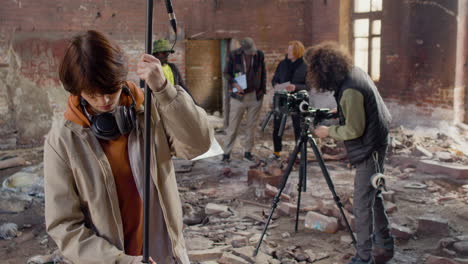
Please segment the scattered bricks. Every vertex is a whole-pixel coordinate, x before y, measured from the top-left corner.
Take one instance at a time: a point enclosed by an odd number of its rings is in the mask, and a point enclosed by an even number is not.
[[[462,255],[467,256],[468,256],[468,241],[466,240],[467,241],[462,241],[454,243],[453,246],[456,252]]]
[[[248,245],[248,238],[243,236],[235,236],[229,240],[228,241],[234,248],[238,248],[243,247]]]
[[[340,239],[341,243],[346,244],[351,244],[352,242],[352,238],[348,235],[344,235],[340,237]]]
[[[457,253],[454,251],[447,248],[443,248],[445,249],[442,249],[442,255],[444,256],[451,257],[453,257],[451,258],[456,257]]]
[[[273,176],[283,176],[284,172],[281,168],[281,163],[279,162],[271,162],[266,168],[266,173]]]
[[[232,216],[232,213],[228,211],[224,211],[224,212],[219,213],[219,217],[222,218],[228,218]]]
[[[336,218],[332,217],[328,217],[315,212],[308,212],[306,216],[305,223],[305,228],[316,230],[327,233],[336,233],[338,229],[338,221]]]
[[[299,262],[306,261],[309,259],[309,255],[301,250],[297,250],[293,253],[293,258],[294,256],[295,260]]]
[[[249,263],[269,263],[269,260],[273,258],[260,251],[259,251],[257,256],[253,257],[254,250],[255,250],[253,246],[246,246],[248,247],[237,248],[232,250],[232,254],[233,254],[243,259]]]
[[[447,152],[443,151],[445,152],[439,151],[441,152],[436,152],[435,154],[438,159],[439,160],[443,162],[453,162],[453,158],[451,154],[452,153]]]
[[[261,235],[262,234],[255,234],[249,238],[249,244],[256,244],[260,241]],[[264,239],[266,239],[267,235],[265,233]]]
[[[448,236],[449,234],[449,228],[448,221],[439,217],[440,216],[430,215],[426,215],[419,218],[418,219],[418,224],[417,233],[420,235],[435,235]]]
[[[465,193],[468,193],[468,183],[467,185],[463,185],[462,188]]]
[[[384,201],[388,201],[394,203],[395,201],[395,192],[391,190],[387,191],[382,192],[382,195],[384,199]]]
[[[322,202],[319,212],[327,216],[335,217],[337,218],[341,217],[341,214],[338,208],[334,202],[332,201],[325,201],[327,202]]]
[[[232,169],[227,167],[225,168],[223,168],[221,174],[224,177],[232,177],[233,175]]]
[[[391,225],[391,234],[397,238],[397,239],[404,240],[408,240],[413,236],[414,232],[410,228],[393,223]]]
[[[265,195],[271,197],[275,197],[277,194],[279,190],[275,187],[269,184],[267,184],[265,190]],[[291,197],[288,195],[284,193],[282,193],[280,199],[283,201],[287,201],[287,202],[291,201]]]
[[[229,212],[227,206],[215,204],[213,203],[208,203],[205,208],[205,213],[208,215],[212,215],[219,214],[223,212]]]
[[[421,146],[416,146],[413,152],[413,153],[415,156],[424,157],[430,159],[434,158],[433,157],[433,154],[429,151]]]
[[[305,250],[304,252],[310,257],[308,258],[310,262],[314,262],[317,258],[317,257],[313,250],[309,249]]]
[[[256,184],[263,186],[267,184],[269,184],[273,186],[279,186],[280,183],[282,178],[282,175],[277,176],[269,175],[258,169],[250,169],[248,172],[248,183],[249,185]]]
[[[218,263],[223,264],[249,264],[249,262],[248,262],[242,258],[241,258],[230,253],[225,252],[222,256],[218,261]]]
[[[268,172],[268,174],[272,176],[273,177],[278,177],[282,178],[284,174],[284,171],[283,170],[279,168],[275,168]]]
[[[429,160],[421,160],[418,164],[418,170],[419,170],[426,173],[433,174],[437,174],[448,175],[457,179],[468,179],[468,166],[466,165],[452,164],[435,161]]]
[[[439,241],[438,244],[437,249],[441,250],[445,248],[452,247],[455,242],[457,242],[457,239],[450,237],[446,238],[444,238]]]
[[[198,250],[188,251],[189,259],[194,262],[200,262],[205,261],[214,260],[218,259],[223,255],[222,248],[213,248],[215,249],[202,250]]]
[[[431,255],[425,260],[424,264],[460,264],[457,261],[448,259],[447,258],[439,257]]]
[[[249,213],[243,217],[246,218],[251,219],[258,222],[266,223],[266,221],[263,217],[253,213]]]
[[[268,264],[281,264],[281,261],[280,261],[276,259],[271,258],[273,259],[269,260]]]
[[[350,213],[345,209],[343,209],[345,215],[347,219],[352,231],[354,232],[355,230],[355,219],[354,215]],[[340,225],[344,228],[346,229],[347,228],[345,223],[340,214],[339,221],[340,219]]]
[[[278,211],[283,215],[288,216],[295,216],[296,214],[297,209],[297,205],[295,204],[290,203],[286,202],[280,202],[278,207]]]
[[[391,214],[397,211],[398,210],[396,205],[395,204],[390,202],[386,202],[385,204],[386,212],[389,214]]]
[[[284,248],[278,248],[276,252],[275,253],[274,257],[275,257],[280,260],[291,258],[293,258],[292,253],[293,252],[289,252],[291,251]]]

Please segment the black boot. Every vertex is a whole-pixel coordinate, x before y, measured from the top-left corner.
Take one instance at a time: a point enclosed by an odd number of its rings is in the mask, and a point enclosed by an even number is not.
[[[393,258],[394,254],[394,241],[393,236],[389,235],[385,238],[380,237],[375,235],[372,236],[373,244],[372,255],[375,261],[375,264],[384,264],[391,260]]]
[[[230,154],[223,154],[222,162],[227,162],[225,163],[230,162]]]
[[[244,160],[249,161],[254,161],[254,159],[251,153],[252,152],[245,152],[244,155]]]

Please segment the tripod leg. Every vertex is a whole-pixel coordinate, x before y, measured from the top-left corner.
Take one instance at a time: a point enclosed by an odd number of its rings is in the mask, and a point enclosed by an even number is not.
[[[297,234],[298,230],[299,216],[300,211],[301,195],[302,192],[305,192],[306,186],[307,161],[307,136],[305,137],[301,136],[300,145],[297,146],[300,147],[301,153],[300,168],[299,172],[298,191],[298,199],[297,203],[296,216],[295,231]]]
[[[280,200],[281,195],[284,190],[285,187],[296,158],[297,158],[298,153],[300,150],[300,144],[299,143],[303,142],[302,144],[306,145],[307,141],[300,139],[298,143],[293,151],[290,156],[290,160],[289,160],[287,168],[283,176],[283,178],[278,192],[274,198],[270,214],[266,223],[259,241],[255,250],[253,256],[257,256],[259,250],[262,242],[265,235],[274,212]]]
[[[285,127],[287,119],[287,114],[284,114],[283,112],[282,116],[280,126],[278,133],[279,138],[280,137],[283,137]]]
[[[335,190],[334,185],[329,174],[322,156],[321,155],[314,138],[310,135],[309,136],[309,141],[313,150],[317,160],[318,160],[322,173],[331,192],[333,196],[335,202],[345,223],[347,229],[350,234],[352,241],[353,244],[356,248],[356,240],[352,231],[350,225],[346,216],[344,213],[343,209],[343,205],[340,199]]]
[[[274,113],[274,111],[270,111],[267,115],[265,120],[262,123],[261,129],[262,131],[263,132],[271,119],[271,118]]]

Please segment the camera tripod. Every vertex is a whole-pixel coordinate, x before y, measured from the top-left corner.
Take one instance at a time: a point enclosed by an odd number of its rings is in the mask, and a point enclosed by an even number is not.
[[[266,232],[272,218],[273,214],[279,203],[281,195],[285,188],[288,179],[299,152],[301,153],[300,158],[299,178],[298,187],[298,196],[296,213],[295,232],[298,232],[299,215],[301,198],[301,192],[306,192],[307,174],[307,144],[309,142],[319,163],[322,173],[333,196],[335,202],[345,223],[347,229],[351,237],[353,245],[356,246],[356,240],[352,231],[349,223],[343,210],[343,205],[335,190],[334,185],[316,143],[309,130],[311,123],[311,117],[303,113],[297,113],[301,115],[301,134],[292,153],[291,153],[287,168],[285,172],[278,192],[274,198],[270,214],[254,253],[254,257],[257,255]],[[315,116],[314,124],[318,123],[319,119]],[[280,130],[281,136],[283,132]]]

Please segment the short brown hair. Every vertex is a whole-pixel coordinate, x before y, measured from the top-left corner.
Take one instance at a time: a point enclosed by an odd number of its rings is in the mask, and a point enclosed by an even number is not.
[[[74,36],[66,50],[59,69],[59,77],[65,89],[73,95],[80,95],[82,91],[91,94],[109,94],[117,92],[127,77],[128,69],[126,57],[122,49],[108,38],[104,34],[94,30],[89,30],[87,32]]]
[[[307,81],[313,86],[322,91],[336,91],[342,84],[348,76],[352,69],[353,65],[352,60],[348,52],[341,46],[334,42],[325,42],[309,48],[308,48],[305,54],[304,59],[308,66],[307,77]]]
[[[288,44],[293,47],[293,53],[294,57],[299,58],[301,58],[303,55],[305,51],[305,48],[302,42],[296,40],[294,41],[290,41]]]

